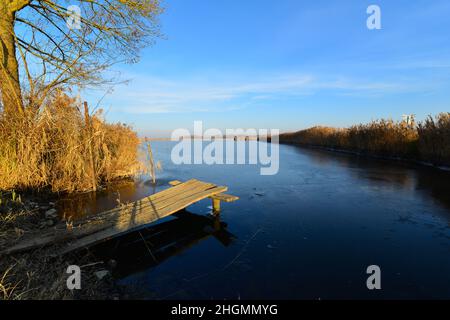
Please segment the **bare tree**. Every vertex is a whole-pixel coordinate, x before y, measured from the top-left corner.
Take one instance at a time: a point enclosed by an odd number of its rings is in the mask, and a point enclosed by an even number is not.
[[[51,91],[64,85],[89,86],[104,83],[103,74],[106,68],[119,61],[136,62],[141,48],[150,44],[159,36],[159,25],[157,19],[162,10],[159,0],[0,0],[0,89],[4,115],[22,114],[24,110],[24,99],[30,99],[25,105],[38,108]],[[18,73],[23,73],[22,82]]]

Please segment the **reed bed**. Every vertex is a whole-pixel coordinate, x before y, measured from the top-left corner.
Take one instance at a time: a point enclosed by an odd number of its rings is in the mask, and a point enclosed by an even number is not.
[[[78,100],[60,92],[52,96],[39,110],[27,108],[24,116],[11,118],[0,118],[0,190],[8,190],[15,189],[24,190],[28,189],[35,190],[49,189],[53,192],[72,192],[94,190],[102,183],[121,177],[129,176],[138,172],[142,166],[138,160],[138,150],[139,140],[136,133],[129,126],[122,124],[108,124],[102,118],[101,110],[92,115],[87,114]]]
[[[392,158],[398,158],[421,161],[440,166],[450,166],[450,113],[441,113],[434,117],[430,116],[422,122],[416,123],[412,117],[407,121],[377,120],[367,124],[361,124],[345,128],[323,127],[319,126],[292,133],[280,134],[280,142],[301,144],[343,150],[370,155]]]

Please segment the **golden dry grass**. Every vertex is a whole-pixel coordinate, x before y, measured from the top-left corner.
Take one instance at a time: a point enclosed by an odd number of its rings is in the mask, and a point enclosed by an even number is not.
[[[420,154],[424,160],[431,160],[439,164],[443,164],[450,165],[450,113],[442,113],[435,117],[436,118],[429,117],[418,125],[418,131],[419,137],[418,146]]]
[[[428,162],[438,165],[450,165],[450,113],[442,113],[434,117],[430,117],[424,121],[417,124],[413,121],[408,122],[404,121],[396,122],[392,120],[379,120],[366,124],[360,124],[347,128],[315,127],[293,133],[280,134],[280,142],[295,143],[352,151],[372,155],[387,157],[397,157]]]
[[[25,116],[15,119],[0,119],[0,190],[17,189],[38,189],[49,188],[54,192],[70,192],[91,190],[93,186],[116,178],[131,175],[137,172],[141,166],[137,155],[139,140],[136,134],[130,127],[123,124],[109,124],[102,120],[100,112],[89,117],[90,125],[86,125],[86,120],[78,102],[65,94],[60,92],[51,97],[45,105],[37,111],[27,110]],[[94,169],[92,171],[91,154],[91,149]]]

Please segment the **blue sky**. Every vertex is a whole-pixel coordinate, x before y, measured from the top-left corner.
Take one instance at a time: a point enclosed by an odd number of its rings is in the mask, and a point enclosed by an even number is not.
[[[296,0],[165,0],[166,11],[161,18],[161,27],[165,38],[143,51],[139,63],[132,65],[116,65],[113,70],[120,71],[122,79],[131,79],[129,85],[118,85],[102,100],[101,105],[107,112],[107,120],[125,122],[134,126],[142,136],[169,136],[172,129],[192,127],[194,120],[203,120],[205,127],[224,128],[275,128],[287,131],[318,125],[345,126],[382,117],[400,119],[402,114],[416,114],[419,120],[427,115],[450,110],[450,0],[409,1],[324,0],[304,1]],[[370,4],[380,5],[382,15],[382,30],[368,30],[366,26],[367,15],[366,10]],[[92,105],[97,102],[106,90],[84,93]]]

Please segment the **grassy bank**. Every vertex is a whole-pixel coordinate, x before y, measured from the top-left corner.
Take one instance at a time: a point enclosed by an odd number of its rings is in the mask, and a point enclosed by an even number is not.
[[[412,160],[430,163],[437,166],[450,166],[450,113],[442,113],[434,117],[429,117],[423,121],[415,124],[414,120],[396,122],[392,120],[380,120],[365,124],[360,124],[347,128],[315,127],[292,133],[280,134],[280,142],[308,145],[348,151],[374,156]]]
[[[86,116],[82,106],[78,101],[60,92],[53,97],[43,106],[38,110],[27,108],[25,115],[17,118],[0,119],[0,190],[24,189],[38,190],[49,189],[53,192],[71,192],[91,190],[106,181],[136,173],[140,167],[137,155],[139,140],[136,133],[128,126],[121,124],[109,124],[102,120],[101,112]]]
[[[103,121],[101,112],[90,114],[80,102],[60,92],[47,100],[46,104],[37,109],[27,107],[24,115],[7,118],[0,114],[0,251],[14,244],[28,232],[49,231],[59,220],[54,202],[59,193],[67,193],[89,191],[113,180],[132,175],[140,171],[143,165],[138,161],[138,147],[140,142],[136,134],[130,127],[123,124],[110,124]],[[51,247],[18,254],[0,256],[0,299],[111,299],[119,296],[110,277],[100,279],[95,274],[99,271],[108,271],[108,267],[101,263],[92,264],[93,258],[86,254],[60,257],[55,255],[57,247]],[[74,264],[82,266],[82,290],[68,290],[66,284],[68,266]]]
[[[121,297],[121,292],[114,284],[112,277],[112,266],[96,260],[86,252],[64,256],[56,255],[57,244],[49,247],[12,255],[0,255],[0,300],[45,299],[112,299]],[[55,204],[39,197],[34,198],[21,196],[13,192],[1,192],[0,197],[0,251],[14,243],[25,234],[37,230],[45,231],[56,223],[57,217],[49,218],[45,212]],[[69,265],[77,265],[81,267],[82,285],[80,290],[69,290],[65,282],[69,276],[66,272]],[[99,279],[97,272],[109,272],[104,278]]]

